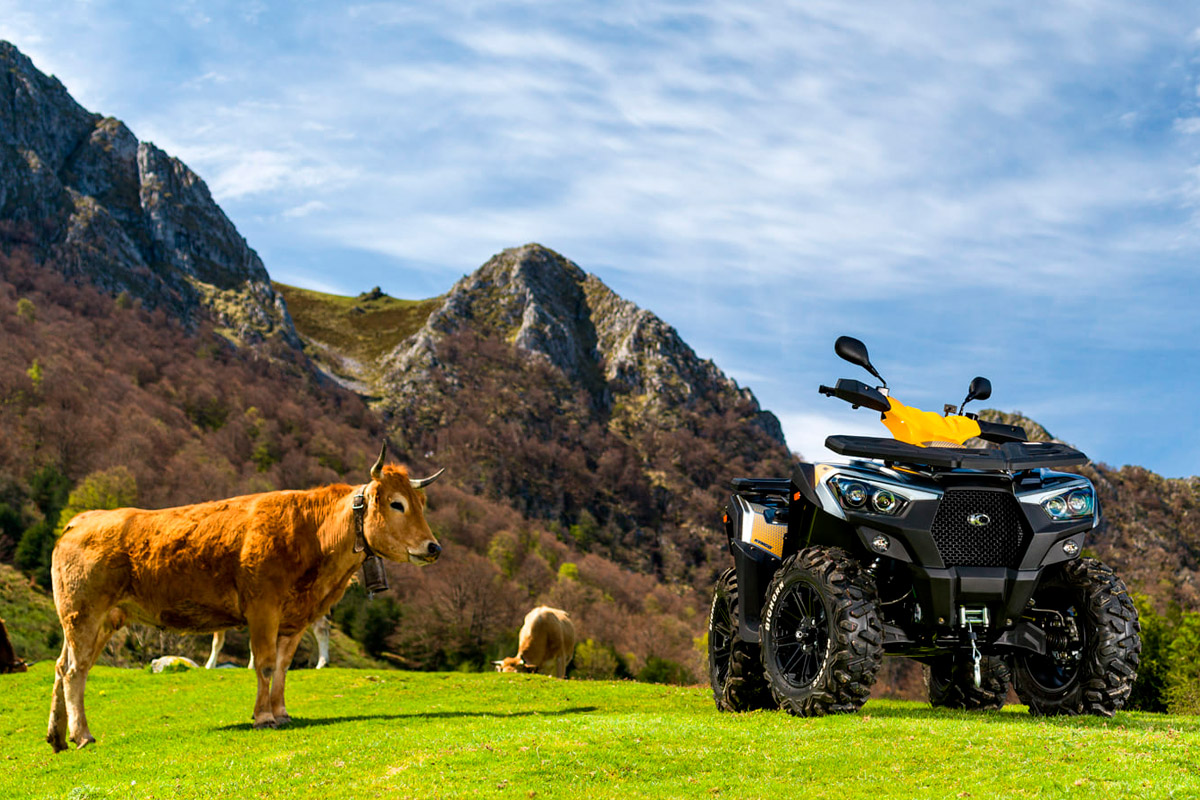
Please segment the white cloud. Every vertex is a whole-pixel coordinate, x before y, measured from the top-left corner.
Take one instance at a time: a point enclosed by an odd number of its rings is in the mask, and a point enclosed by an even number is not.
[[[851,419],[846,414],[807,412],[777,413],[791,451],[799,453],[807,462],[828,462],[844,463],[850,460],[829,450],[824,443],[829,435],[844,435],[886,437],[891,436],[878,420],[878,415],[866,412]],[[869,422],[874,417],[874,423]]]
[[[305,217],[320,211],[325,211],[329,209],[328,205],[320,201],[313,200],[286,210],[281,213],[284,218],[293,219]]]
[[[796,449],[820,447],[828,420],[807,412],[810,387],[831,378],[828,348],[836,333],[860,331],[904,354],[896,372],[915,382],[953,371],[938,360],[996,345],[990,363],[1091,364],[1096,372],[1158,335],[1195,342],[1200,332],[1179,299],[1200,291],[1192,265],[1200,254],[1196,14],[1171,3],[1093,2],[1031,6],[1016,14],[1008,3],[849,4],[836,0],[766,4],[613,2],[565,5],[549,2],[311,3],[279,15],[257,2],[249,14],[210,11],[198,29],[186,26],[197,6],[160,12],[145,2],[95,9],[51,1],[31,10],[0,0],[0,29],[45,56],[80,100],[186,160],[204,179],[272,269],[320,278],[289,260],[297,251],[333,263],[349,287],[388,283],[380,265],[393,264],[398,284],[418,272],[423,286],[449,282],[503,247],[539,240],[628,290],[734,375],[767,377],[761,395],[793,422]],[[1010,378],[1023,397],[1044,390],[1029,370]],[[1104,426],[1121,429],[1120,413],[1104,409]],[[1149,365],[1122,364],[1134,376]]]

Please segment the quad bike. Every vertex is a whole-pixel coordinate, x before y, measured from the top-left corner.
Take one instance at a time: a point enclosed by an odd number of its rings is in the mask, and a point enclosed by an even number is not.
[[[1084,536],[1100,522],[1094,486],[1082,476],[1052,469],[1087,463],[1086,455],[1061,443],[1030,443],[1023,428],[984,421],[962,410],[968,401],[990,397],[990,381],[976,377],[960,407],[946,406],[944,416],[907,406],[894,399],[858,339],[839,337],[835,353],[873,374],[881,387],[845,378],[819,392],[878,412],[893,437],[829,436],[826,447],[853,460],[846,464],[799,464],[790,478],[737,478],[723,518],[735,566],[721,575],[714,592],[709,627],[710,678],[718,709],[736,711],[778,706],[800,717],[857,711],[867,699],[884,654],[913,658],[927,665],[929,699],[934,706],[987,710],[1002,707],[1010,683],[1035,715],[1112,714],[1126,702],[1135,678],[1141,646],[1137,613],[1121,579],[1107,565],[1083,555]],[[965,447],[974,438],[985,440],[983,447]]]

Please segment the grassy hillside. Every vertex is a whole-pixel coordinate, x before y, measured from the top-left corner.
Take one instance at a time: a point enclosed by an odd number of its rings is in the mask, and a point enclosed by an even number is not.
[[[422,300],[402,300],[377,292],[370,292],[354,297],[338,296],[276,283],[274,287],[286,300],[295,328],[304,340],[307,353],[328,371],[353,384],[361,384],[360,390],[368,390],[377,376],[375,372],[380,359],[406,337],[417,331],[441,301],[441,297]]]
[[[49,594],[31,585],[29,579],[10,565],[0,563],[0,619],[4,619],[16,655],[30,663],[49,658],[57,658],[61,647],[61,629],[52,598]]]
[[[252,796],[327,797],[603,797],[856,798],[1027,797],[1130,798],[1195,797],[1200,787],[1194,755],[1200,745],[1200,719],[1121,713],[1114,719],[1034,719],[1017,708],[986,714],[940,711],[909,701],[871,701],[859,715],[802,720],[778,712],[730,715],[716,713],[707,690],[630,683],[569,681],[518,675],[307,670],[289,675],[289,709],[297,719],[283,731],[253,731],[249,724],[254,678],[240,670],[162,675],[98,667],[88,682],[89,717],[98,745],[53,756],[44,738],[51,670],[45,663],[26,674],[0,678],[0,747],[6,770],[0,796],[96,798]]]

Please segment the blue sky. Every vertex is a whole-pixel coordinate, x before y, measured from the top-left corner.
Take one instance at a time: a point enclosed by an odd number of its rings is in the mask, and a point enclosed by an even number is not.
[[[1191,3],[683,2],[441,2],[437,3],[0,1],[0,33],[63,81],[83,106],[113,116],[195,168],[278,280],[352,295],[376,284],[400,298],[437,295],[500,249],[532,241],[551,246],[676,327],[692,346],[752,390],[782,421],[792,448],[819,460],[828,432],[887,434],[870,415],[816,394],[817,383],[862,375],[833,356],[832,341],[843,332],[863,338],[897,398],[935,410],[960,399],[974,374],[992,378],[994,407],[1024,411],[1101,462],[1141,464],[1170,477],[1199,474],[1200,347],[1200,8]]]

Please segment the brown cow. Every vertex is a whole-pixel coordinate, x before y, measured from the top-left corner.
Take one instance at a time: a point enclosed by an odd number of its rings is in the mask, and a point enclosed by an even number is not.
[[[57,664],[47,739],[56,752],[67,748],[67,730],[79,749],[94,741],[84,713],[84,690],[88,672],[111,635],[128,620],[190,633],[203,633],[248,624],[258,680],[253,718],[255,728],[276,727],[289,721],[284,699],[286,672],[305,628],[326,614],[339,599],[366,556],[355,547],[359,523],[369,549],[390,560],[426,565],[436,560],[441,551],[424,517],[425,496],[419,489],[437,477],[412,481],[403,467],[385,466],[382,451],[365,486],[332,485],[305,491],[278,491],[162,510],[121,509],[80,513],[70,522],[52,554],[53,595],[64,633],[64,646]],[[355,496],[363,496],[366,508],[355,513]]]
[[[0,674],[27,672],[27,666],[23,660],[17,657],[8,635],[4,620],[0,618]]]
[[[573,655],[575,643],[575,631],[569,616],[565,611],[545,606],[538,606],[526,615],[519,637],[518,655],[493,662],[498,672],[542,672],[564,678],[567,666]]]

